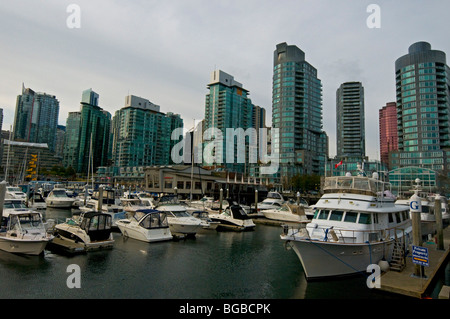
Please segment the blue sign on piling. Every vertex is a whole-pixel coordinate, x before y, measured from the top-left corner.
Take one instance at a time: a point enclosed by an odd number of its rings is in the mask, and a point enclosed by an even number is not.
[[[412,259],[413,263],[423,266],[429,266],[429,260],[428,249],[424,247],[418,246],[414,246],[413,244],[412,249]]]

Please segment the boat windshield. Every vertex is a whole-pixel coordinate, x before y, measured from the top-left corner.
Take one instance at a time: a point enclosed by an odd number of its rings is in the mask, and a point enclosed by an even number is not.
[[[21,229],[25,231],[34,231],[38,230],[44,232],[45,232],[45,228],[42,222],[42,220],[40,214],[36,213],[28,213],[30,214],[25,214],[11,215],[10,228],[11,229],[16,229],[20,226]]]
[[[145,216],[139,224],[142,227],[147,229],[158,228],[164,227],[164,228],[168,227],[167,215],[163,212],[153,212],[155,213],[150,213]]]
[[[3,208],[10,209],[22,209],[27,208],[25,204],[22,202],[5,202]]]
[[[280,194],[276,192],[270,192],[267,194],[267,198],[276,199],[282,199],[282,198],[281,194]]]
[[[171,211],[171,212],[174,216],[179,218],[184,217],[191,217],[191,215],[185,211]]]
[[[54,190],[53,192],[53,196],[56,197],[68,197],[65,191],[66,190]]]
[[[159,200],[159,204],[162,205],[170,205],[179,204],[178,197],[176,196],[162,196]]]

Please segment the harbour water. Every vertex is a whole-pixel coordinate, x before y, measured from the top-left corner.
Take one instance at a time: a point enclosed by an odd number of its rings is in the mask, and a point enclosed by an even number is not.
[[[365,275],[345,279],[314,282],[306,282],[299,260],[292,250],[286,250],[280,238],[281,227],[257,224],[256,229],[250,232],[221,232],[206,230],[198,233],[195,238],[150,244],[123,237],[120,232],[114,233],[115,242],[113,249],[89,252],[85,254],[69,256],[46,250],[42,256],[20,256],[0,251],[0,273],[1,281],[0,298],[16,299],[21,298],[39,298],[50,299],[57,298],[110,299],[115,298],[138,299],[142,298],[161,299],[311,299],[332,298],[346,299],[375,298],[390,299],[399,297],[381,293],[367,287]],[[67,270],[69,265],[76,265],[80,267],[80,288],[68,288],[67,281],[72,272]],[[44,218],[64,218],[72,216],[69,210],[47,210],[44,214]]]

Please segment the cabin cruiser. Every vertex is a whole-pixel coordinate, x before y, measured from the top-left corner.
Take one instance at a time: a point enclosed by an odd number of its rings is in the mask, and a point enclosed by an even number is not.
[[[121,201],[124,210],[128,213],[134,213],[139,210],[148,209],[150,209],[154,207],[147,201],[143,201],[138,198],[134,198],[128,199],[122,198]]]
[[[396,198],[392,196],[389,190],[390,185],[377,179],[376,173],[373,177],[361,176],[350,176],[326,177],[324,183],[324,193],[317,203],[313,206],[315,213],[312,221],[303,227],[283,225],[283,231],[280,237],[288,246],[292,247],[300,260],[307,279],[314,279],[347,275],[365,271],[370,264],[376,264],[383,260],[394,263],[392,258],[394,249],[404,256],[408,246],[412,240],[412,229],[408,207],[395,205]]]
[[[45,199],[42,195],[41,193],[36,192],[32,192],[29,197],[27,203],[28,203],[28,207],[33,209],[40,210],[45,210],[47,205],[46,204]]]
[[[75,198],[72,198],[68,196],[65,189],[63,188],[54,188],[49,194],[45,200],[46,204],[47,207],[52,208],[70,208],[75,205],[74,204],[76,200]]]
[[[103,213],[108,214],[112,217],[112,227],[117,227],[116,221],[122,219],[126,217],[126,213],[122,204],[119,199],[116,199],[115,192],[113,189],[108,188],[103,190],[101,194],[99,190],[94,191],[91,197],[84,206],[80,206],[80,210],[84,212],[95,211],[99,211]],[[100,204],[101,209],[98,208]],[[101,203],[98,202],[101,201]]]
[[[276,209],[271,209],[263,210],[262,212],[266,218],[274,220],[290,222],[298,223],[302,223],[309,222],[309,220],[306,215],[303,207],[299,205],[294,204],[290,204],[284,203],[280,208]]]
[[[191,201],[189,202],[189,206],[194,208],[198,210],[202,210],[207,208],[211,208],[213,207],[215,202],[213,197],[209,197],[205,196],[200,199],[201,200]]]
[[[6,189],[5,198],[12,199],[20,199],[24,201],[25,201],[27,197],[20,187],[12,186],[7,186]]]
[[[123,236],[146,242],[156,242],[170,240],[174,238],[170,230],[166,212],[159,211],[151,209],[141,209],[134,212],[133,216],[132,216],[127,219],[123,219],[116,221],[116,223],[123,235]]]
[[[8,252],[20,254],[33,255],[40,255],[44,250],[47,245],[53,238],[46,230],[40,213],[35,211],[24,209],[4,209],[2,215],[0,222],[0,249]]]
[[[258,203],[257,206],[257,211],[253,213],[255,213],[259,216],[264,216],[262,212],[263,211],[267,209],[277,209],[281,207],[286,201],[281,194],[277,192],[271,191],[272,192],[268,192],[267,196],[263,201]],[[252,205],[252,209],[255,209],[255,205]]]
[[[213,221],[220,222],[216,230],[228,230],[241,231],[254,230],[255,225],[252,219],[248,216],[246,212],[240,205],[234,202],[225,208],[222,213],[214,212],[210,211],[210,217]]]
[[[192,216],[199,219],[204,221],[205,223],[206,224],[202,227],[205,229],[212,230],[216,230],[217,228],[220,224],[221,223],[217,221],[213,221],[210,217],[208,211],[204,210],[200,210],[202,211],[195,211],[191,213]]]
[[[94,212],[82,212],[79,214],[74,214],[74,216],[63,223],[55,225],[55,235],[65,240],[83,244],[86,250],[102,248],[112,248],[114,241],[112,234],[112,217],[108,214],[92,211]]]
[[[155,208],[155,209],[166,212],[170,229],[173,234],[177,234],[194,235],[200,230],[204,227],[209,225],[207,223],[199,219],[194,217],[188,213],[185,207],[179,203],[177,196],[171,195],[165,195],[160,198]]]
[[[137,192],[136,194],[137,198],[138,198],[145,203],[147,203],[152,206],[154,205],[154,201],[153,197],[150,193],[144,192]]]

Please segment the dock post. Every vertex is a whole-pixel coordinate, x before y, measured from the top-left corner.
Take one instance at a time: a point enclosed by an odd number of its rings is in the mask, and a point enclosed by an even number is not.
[[[4,201],[6,193],[6,187],[7,183],[6,181],[2,181],[1,183],[0,181],[0,227],[1,225],[3,215],[3,211]]]
[[[436,221],[436,227],[437,235],[436,233],[437,245],[437,249],[440,250],[444,250],[443,231],[442,211],[441,202],[441,198],[439,194],[438,193],[435,197],[434,210]]]
[[[97,210],[98,212],[102,212],[103,204],[103,186],[100,186],[99,189],[99,193],[97,206]]]
[[[413,245],[416,246],[422,246],[421,223],[421,216],[422,208],[421,199],[418,195],[418,188],[411,197],[409,202],[410,204],[410,211],[412,223],[412,227]],[[421,277],[421,266],[417,264],[414,264],[414,275],[417,277]]]
[[[259,190],[255,189],[255,212],[257,215],[258,211],[258,191]]]
[[[221,187],[220,191],[219,206],[220,204],[219,209],[219,213],[221,214],[223,210],[223,190]]]

